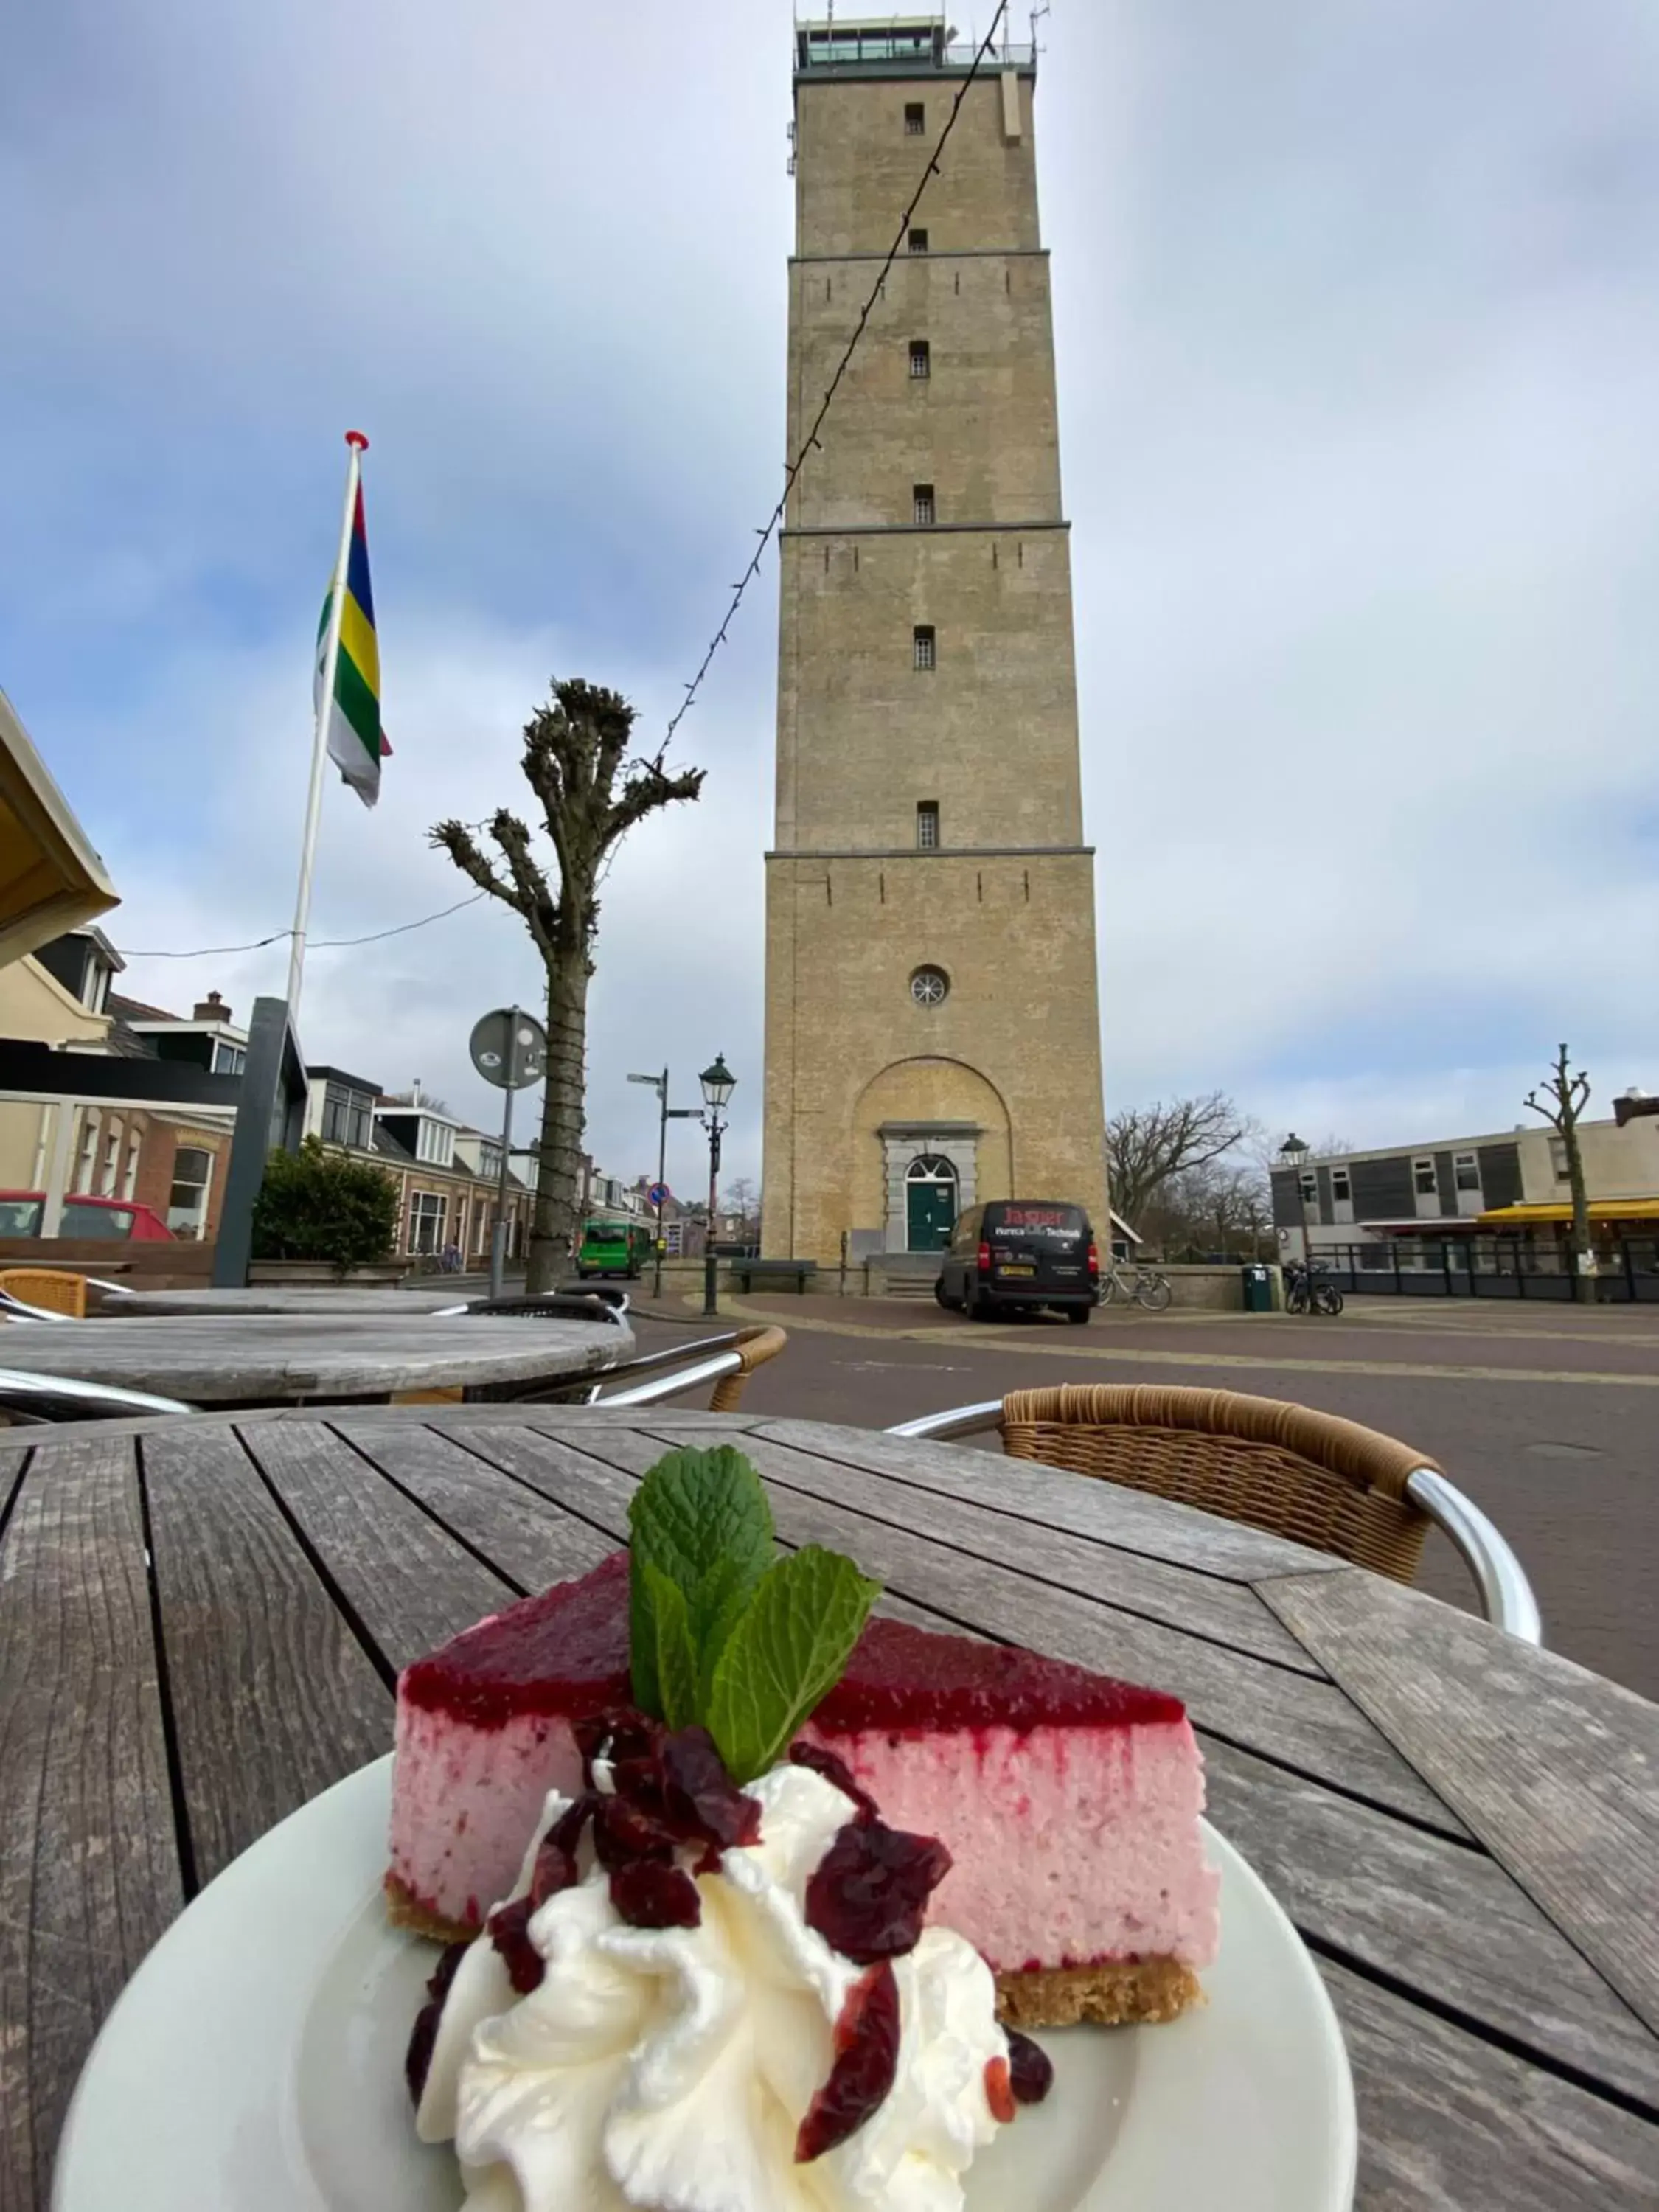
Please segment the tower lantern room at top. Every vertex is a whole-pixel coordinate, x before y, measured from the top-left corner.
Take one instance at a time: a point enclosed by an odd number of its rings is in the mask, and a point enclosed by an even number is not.
[[[878,69],[887,77],[913,68],[920,75],[971,67],[976,46],[957,44],[957,33],[944,16],[917,15],[799,23],[796,33],[798,72]],[[1032,48],[999,41],[986,59],[1000,64],[1030,64]]]

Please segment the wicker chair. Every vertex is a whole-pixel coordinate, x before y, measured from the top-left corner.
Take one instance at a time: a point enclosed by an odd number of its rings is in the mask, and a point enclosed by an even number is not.
[[[901,1424],[889,1432],[913,1437],[952,1438],[999,1427],[1006,1455],[1108,1480],[1257,1527],[1408,1583],[1414,1577],[1429,1526],[1438,1525],[1458,1549],[1478,1583],[1486,1618],[1527,1641],[1542,1642],[1538,1609],[1523,1571],[1501,1533],[1430,1461],[1404,1443],[1353,1422],[1297,1404],[1225,1391],[1133,1385],[1070,1386],[1012,1392],[1005,1399]]]
[[[758,1326],[726,1333],[643,1355],[609,1370],[590,1390],[586,1402],[604,1407],[649,1405],[712,1382],[710,1411],[720,1413],[737,1412],[751,1373],[785,1350],[787,1333],[775,1326]],[[647,1378],[617,1391],[606,1386],[636,1375]],[[658,1372],[681,1368],[684,1362],[692,1363],[679,1372]]]
[[[23,1318],[44,1315],[54,1318],[85,1319],[87,1312],[88,1279],[80,1274],[57,1269],[20,1267],[0,1269],[0,1312],[12,1304],[24,1310]]]

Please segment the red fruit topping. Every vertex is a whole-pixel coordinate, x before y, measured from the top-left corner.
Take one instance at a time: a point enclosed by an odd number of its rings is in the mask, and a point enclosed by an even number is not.
[[[464,1954],[471,1946],[465,1941],[447,1947],[427,1985],[429,2002],[416,2014],[405,2059],[405,2076],[411,2100],[417,2106],[423,2093],[445,2000]]]
[[[848,1991],[834,2033],[835,2056],[828,2080],[817,2094],[799,2130],[795,2150],[796,2163],[808,2163],[850,2137],[887,2097],[895,2078],[901,2039],[901,2012],[896,1982],[890,1966],[884,1961],[871,1968]]]
[[[598,1859],[608,1871],[640,1860],[672,1861],[675,1838],[658,1815],[617,1795],[599,1799],[592,1838]]]
[[[760,1807],[758,1802],[738,1789],[727,1772],[708,1729],[695,1726],[665,1737],[659,1751],[663,1810],[666,1823],[682,1841],[703,1841],[721,1849],[755,1844],[760,1837]]]
[[[538,1851],[533,1868],[530,1895],[533,1906],[539,1906],[549,1897],[574,1885],[579,1879],[578,1850],[583,1832],[600,1801],[591,1794],[576,1800],[547,1832]]]
[[[1029,2105],[1042,2103],[1053,2084],[1053,2063],[1047,2052],[1030,2037],[1016,2030],[1006,2031],[1009,2048],[1011,2087],[1018,2102]]]
[[[1010,2061],[1002,2057],[994,2057],[985,2063],[984,2083],[988,2102],[994,2118],[1001,2124],[1013,2122],[1018,2108],[1011,2081]]]
[[[840,1954],[862,1964],[900,1955],[913,1950],[919,1939],[928,1898],[952,1866],[951,1853],[939,1840],[892,1830],[878,1819],[862,1818],[842,1827],[807,1885],[806,1921]]]
[[[853,1801],[866,1818],[878,1818],[879,1808],[874,1798],[856,1781],[846,1763],[831,1751],[802,1740],[792,1744],[787,1755],[791,1763],[817,1772]]]
[[[642,1929],[691,1928],[700,1925],[702,1911],[700,1893],[690,1876],[673,1865],[641,1859],[613,1869],[610,1876],[610,1896],[615,1910],[628,1924]]]
[[[544,1975],[544,1962],[527,1937],[527,1922],[535,1908],[529,1895],[513,1901],[491,1915],[486,1923],[486,1931],[507,1967],[511,1985],[519,1996],[526,1996],[540,1986]]]

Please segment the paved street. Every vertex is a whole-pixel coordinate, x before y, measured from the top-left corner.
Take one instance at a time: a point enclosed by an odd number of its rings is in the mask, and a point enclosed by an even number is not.
[[[876,1426],[1022,1387],[1068,1380],[1157,1381],[1290,1397],[1368,1424],[1419,1445],[1484,1507],[1516,1546],[1537,1591],[1551,1647],[1659,1699],[1659,1308],[1546,1308],[1352,1299],[1342,1319],[1096,1314],[1087,1333],[1044,1321],[980,1327],[926,1304],[785,1297],[738,1300],[733,1317],[775,1319],[792,1330],[788,1351],[751,1382],[744,1408]],[[1431,1534],[1422,1585],[1455,1602],[1470,1603],[1470,1587],[1455,1553]],[[710,1326],[690,1316],[665,1325],[640,1315],[640,1336],[647,1344]]]

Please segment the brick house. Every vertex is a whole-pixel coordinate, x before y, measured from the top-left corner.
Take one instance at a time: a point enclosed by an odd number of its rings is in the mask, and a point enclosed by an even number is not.
[[[100,929],[88,924],[51,940],[5,969],[4,1034],[51,1044],[67,1053],[178,1062],[222,1072],[238,1073],[245,1057],[246,1032],[234,1027],[230,1010],[215,992],[186,1018],[123,996],[112,987],[125,964]],[[114,1104],[76,1109],[67,1194],[130,1200],[149,1206],[181,1239],[208,1242],[216,1233],[232,1132],[230,1117],[210,1110]],[[50,1103],[13,1099],[0,1107],[0,1184],[9,1189],[42,1191],[55,1109]],[[118,1234],[119,1216],[112,1216],[109,1231]]]
[[[453,1241],[471,1269],[487,1266],[498,1201],[501,1145],[422,1097],[417,1083],[406,1099],[388,1097],[377,1083],[337,1066],[312,1066],[305,1132],[318,1136],[326,1147],[368,1158],[396,1183],[398,1196],[396,1250],[402,1256],[436,1259]],[[509,1168],[507,1218],[508,1258],[521,1255],[528,1232],[532,1194]]]

